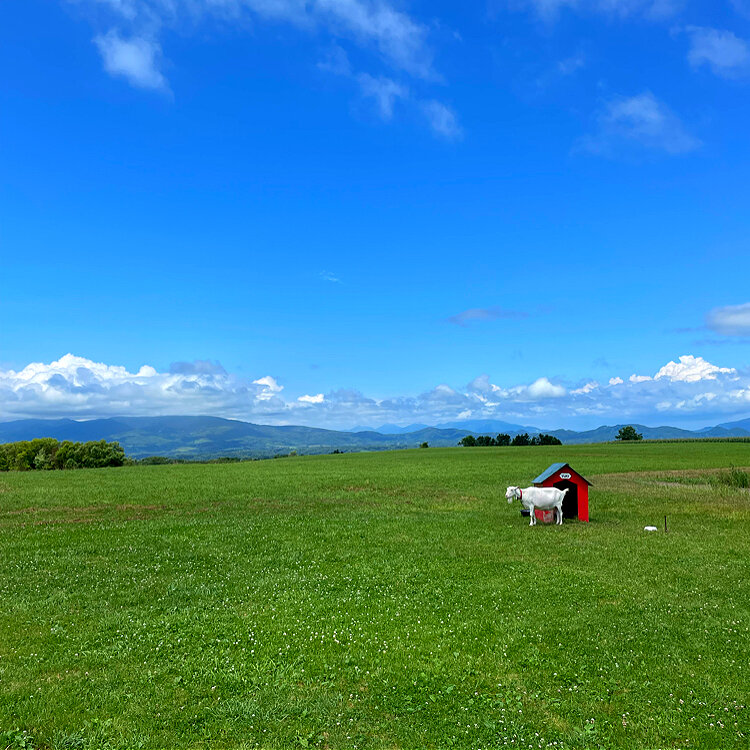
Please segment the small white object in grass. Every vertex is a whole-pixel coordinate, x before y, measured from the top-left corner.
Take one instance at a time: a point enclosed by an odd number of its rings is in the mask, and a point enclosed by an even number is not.
[[[656,526],[645,526],[643,531],[647,531],[651,532],[656,531],[658,530]]]

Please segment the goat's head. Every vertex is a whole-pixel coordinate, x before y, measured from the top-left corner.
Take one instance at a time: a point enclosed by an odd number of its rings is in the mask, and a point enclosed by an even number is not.
[[[508,487],[506,491],[506,498],[508,501],[508,503],[512,503],[513,499],[520,497],[519,487]]]

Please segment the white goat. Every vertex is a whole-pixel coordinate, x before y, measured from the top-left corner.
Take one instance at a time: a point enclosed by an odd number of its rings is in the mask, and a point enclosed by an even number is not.
[[[549,510],[554,508],[557,512],[557,524],[562,526],[563,520],[562,504],[568,489],[530,487],[522,489],[518,487],[508,487],[506,493],[507,502],[511,504],[514,498],[519,498],[523,506],[530,510],[530,526],[536,525],[535,508],[542,510]]]

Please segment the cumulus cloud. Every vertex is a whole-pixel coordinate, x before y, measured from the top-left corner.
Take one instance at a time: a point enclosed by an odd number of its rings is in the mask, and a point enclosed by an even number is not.
[[[94,41],[101,55],[105,70],[112,75],[123,77],[129,81],[135,87],[155,90],[167,88],[166,79],[160,71],[159,66],[161,55],[161,48],[157,41],[137,36],[129,38],[123,38],[116,30],[112,30],[106,34],[95,37]]]
[[[490,382],[490,378],[488,374],[482,374],[468,384],[467,389],[471,392],[479,395],[484,394],[500,393],[503,390],[498,386]]]
[[[298,397],[298,401],[302,403],[315,404],[320,404],[325,401],[324,394],[321,393],[316,395],[305,395]]]
[[[587,394],[598,389],[600,387],[598,381],[591,381],[586,383],[582,386],[571,391],[571,394],[575,395],[582,394]]]
[[[741,305],[727,306],[716,308],[709,312],[706,322],[708,328],[720,334],[731,336],[750,336],[750,303],[740,304]]]
[[[487,374],[479,375],[462,388],[444,382],[418,395],[399,395],[376,399],[351,388],[286,396],[284,386],[271,374],[245,379],[227,372],[219,363],[208,360],[174,363],[166,373],[146,364],[134,371],[69,354],[51,363],[32,363],[18,371],[0,369],[0,420],[34,417],[62,417],[85,418],[127,415],[208,414],[271,424],[306,424],[344,428],[354,424],[427,422],[432,424],[460,419],[493,419],[537,424],[550,429],[586,420],[645,421],[655,414],[684,418],[734,415],[750,409],[750,371],[711,363],[699,356],[685,354],[648,374],[611,378],[606,385],[591,379],[576,388],[545,374],[526,383],[507,385],[495,384]]]
[[[525,393],[529,398],[533,400],[551,398],[559,398],[567,394],[567,390],[562,386],[553,384],[547,377],[541,377],[528,386],[517,391],[519,393]]]
[[[717,75],[725,77],[736,77],[750,74],[750,47],[747,42],[729,31],[695,26],[689,26],[685,29],[689,36],[691,44],[687,59],[693,67],[699,67],[706,64]]]
[[[689,152],[701,146],[700,141],[690,134],[676,115],[649,91],[630,97],[617,97],[607,102],[597,115],[597,128],[596,132],[581,139],[577,145],[579,150],[602,156],[614,156],[621,152],[637,148],[642,150],[659,151],[674,155]]]
[[[269,376],[265,376],[253,381],[253,385],[259,386],[263,389],[257,395],[258,400],[269,400],[273,398],[275,394],[280,394],[283,390],[283,386],[279,385],[275,378]]]
[[[736,368],[724,368],[711,364],[701,357],[697,357],[690,355],[679,356],[679,362],[670,361],[655,374],[654,380],[666,378],[671,381],[696,382],[703,380],[716,380],[719,374],[736,375]]]
[[[33,417],[97,417],[117,415],[188,414],[213,414],[231,416],[239,410],[275,411],[280,405],[275,399],[282,388],[269,376],[260,378],[254,383],[244,382],[227,373],[221,365],[205,361],[173,363],[169,372],[161,373],[147,364],[134,373],[121,366],[101,363],[69,354],[51,363],[32,363],[19,371],[0,371],[0,418]]]

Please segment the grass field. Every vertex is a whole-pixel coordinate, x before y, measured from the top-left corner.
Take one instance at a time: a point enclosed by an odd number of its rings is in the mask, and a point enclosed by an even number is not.
[[[666,444],[493,449],[443,449],[293,458],[240,464],[167,466],[0,474],[0,748],[320,747],[341,748],[744,748],[750,746],[750,492],[714,483],[718,470],[750,466],[750,443]],[[525,485],[552,461],[566,460],[591,480],[591,523],[532,527],[503,498],[506,484]],[[670,533],[643,533],[646,523],[662,527],[667,514]]]

